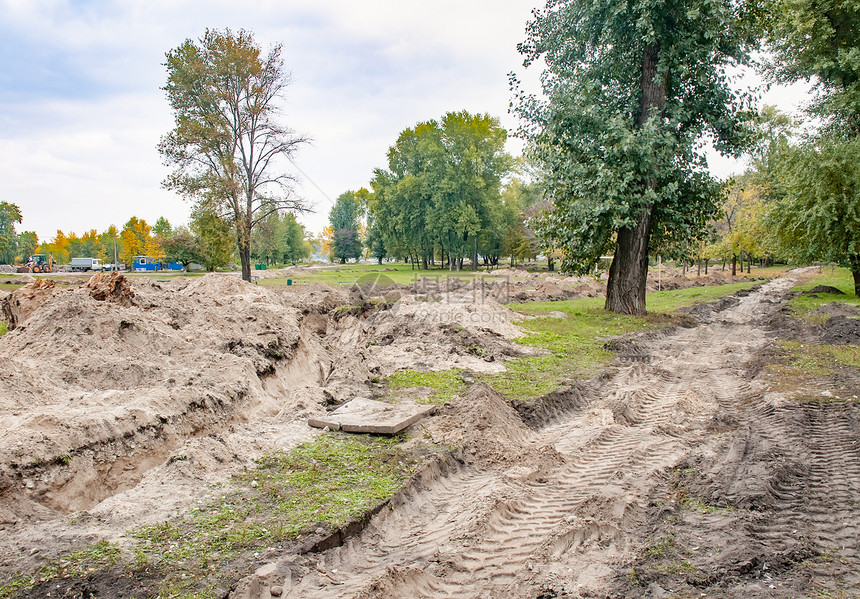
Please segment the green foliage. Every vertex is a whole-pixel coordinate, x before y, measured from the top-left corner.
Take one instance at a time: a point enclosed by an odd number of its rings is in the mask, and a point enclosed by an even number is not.
[[[295,263],[310,256],[310,248],[305,240],[307,232],[291,213],[274,211],[253,230],[252,235],[251,256],[259,262],[267,264],[286,263]]]
[[[35,254],[39,245],[37,233],[30,231],[25,231],[18,234],[17,241],[18,250],[17,255],[19,259],[22,263],[26,261],[29,256]]]
[[[195,201],[198,208],[228,220],[235,228],[244,279],[250,281],[251,232],[274,210],[303,210],[305,205],[291,191],[292,177],[283,170],[285,163],[306,140],[276,122],[279,100],[290,81],[283,64],[280,45],[273,47],[265,56],[248,31],[208,30],[197,43],[189,39],[166,54],[167,83],[164,88],[175,117],[175,128],[160,141],[159,150],[174,170],[165,182],[165,186]]]
[[[447,113],[440,121],[430,120],[403,131],[388,152],[388,170],[376,169],[372,184],[373,193],[368,202],[376,234],[380,236],[389,255],[412,257],[420,261],[424,269],[437,248],[459,268],[463,258],[474,255],[480,245],[493,243],[487,238],[494,226],[494,208],[498,206],[502,178],[511,166],[510,158],[504,151],[506,133],[497,119],[486,115],[474,115],[464,111]]]
[[[200,262],[207,270],[212,271],[229,263],[236,247],[233,229],[230,224],[211,211],[199,206],[192,211],[190,228],[197,238],[195,254],[195,260]]]
[[[329,220],[333,236],[332,241],[332,258],[339,260],[342,265],[349,259],[357,259],[361,257],[362,249],[362,243],[359,230],[364,209],[360,203],[356,192],[348,191],[340,195],[337,199],[329,214]],[[361,190],[362,196],[366,195],[367,190]]]
[[[776,174],[772,181],[774,201],[768,212],[767,221],[780,244],[782,253],[799,262],[822,260],[850,265],[855,281],[855,295],[860,291],[860,168],[860,136],[847,140],[825,135],[814,140],[794,146],[783,146],[778,150]]]
[[[165,238],[170,236],[172,232],[172,227],[169,222],[164,216],[158,218],[155,224],[153,225],[152,230],[153,235],[160,238]]]
[[[780,82],[813,81],[818,95],[809,107],[812,114],[825,119],[831,131],[841,131],[856,135],[860,132],[860,28],[858,24],[860,9],[855,1],[827,0],[772,0],[764,3],[770,7],[770,18],[767,34],[774,57],[767,65],[772,76]]]
[[[434,390],[429,399],[430,403],[443,404],[454,396],[465,390],[466,386],[462,379],[462,371],[458,369],[442,371],[421,372],[407,369],[396,372],[387,379],[389,388],[393,390],[427,387]]]
[[[4,322],[0,322],[0,338],[8,332],[7,324]]]
[[[15,230],[15,222],[20,223],[22,220],[22,215],[20,209],[17,205],[5,202],[0,202],[0,264],[12,264],[19,254],[18,245],[18,237]]]
[[[644,297],[644,262],[634,252],[651,247],[664,255],[680,251],[689,241],[706,238],[709,219],[717,213],[722,195],[721,185],[707,173],[702,140],[709,135],[720,152],[735,154],[748,142],[743,99],[731,89],[725,69],[748,60],[742,10],[737,3],[719,0],[691,5],[679,0],[638,0],[624,3],[617,0],[552,1],[527,25],[528,38],[520,47],[528,65],[542,58],[547,68],[542,78],[546,101],[518,92],[516,110],[527,124],[521,133],[530,143],[530,151],[542,166],[547,194],[553,205],[537,222],[539,236],[564,251],[563,270],[589,273],[602,255],[613,252],[622,269],[610,272],[609,290],[615,289],[616,281],[636,272],[636,280],[625,293]],[[616,235],[628,231],[636,238],[628,245],[614,247]]]
[[[163,253],[166,261],[180,263],[185,267],[196,260],[203,260],[200,256],[200,249],[198,240],[192,232],[186,227],[178,227],[171,232],[170,236],[164,239],[161,243]]]

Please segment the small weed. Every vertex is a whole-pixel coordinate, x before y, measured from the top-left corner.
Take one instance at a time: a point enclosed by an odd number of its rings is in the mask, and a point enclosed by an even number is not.
[[[645,554],[653,558],[659,558],[664,556],[669,550],[673,549],[676,545],[674,537],[670,536],[666,536],[657,543],[650,546],[645,549]]]
[[[0,322],[0,338],[8,332],[7,324],[4,322]]]
[[[689,574],[695,571],[695,567],[689,560],[674,560],[666,564],[652,566],[654,571],[675,574]]]

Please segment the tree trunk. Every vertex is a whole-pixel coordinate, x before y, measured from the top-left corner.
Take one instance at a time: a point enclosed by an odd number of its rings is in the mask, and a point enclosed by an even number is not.
[[[237,233],[237,241],[241,265],[242,279],[251,283],[250,242],[251,237],[250,224],[241,221],[236,223]]]
[[[645,302],[651,218],[653,205],[648,205],[638,217],[635,227],[618,230],[615,254],[610,267],[605,308],[612,312],[626,314],[646,314]],[[658,78],[659,46],[651,45],[644,49],[642,61],[641,89],[642,93],[637,123],[638,127],[643,127],[652,116],[661,117],[665,106],[668,71]],[[642,191],[654,188],[654,181],[648,181]]]
[[[736,254],[733,254],[731,264],[732,262],[732,277],[736,276],[737,256]]]
[[[854,289],[855,297],[860,297],[860,255],[856,254],[850,254],[849,259],[852,273],[854,281]]]
[[[705,273],[706,277],[708,274],[709,260],[707,257],[704,261],[705,269]]]
[[[554,272],[554,266],[555,268],[554,262],[551,256],[548,256],[548,269],[550,272]]]
[[[610,268],[605,309],[616,313],[641,315],[646,313],[645,294],[648,269],[648,249],[650,238],[651,206],[649,206],[640,216],[635,227],[618,230],[616,249]]]

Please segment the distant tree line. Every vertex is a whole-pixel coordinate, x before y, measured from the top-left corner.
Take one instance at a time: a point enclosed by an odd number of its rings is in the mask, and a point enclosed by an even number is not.
[[[237,261],[237,249],[232,226],[212,212],[199,208],[192,210],[189,226],[173,227],[163,216],[152,225],[133,215],[120,230],[113,224],[102,232],[92,229],[80,235],[60,230],[49,240],[41,242],[35,232],[16,233],[14,224],[22,220],[21,212],[15,205],[2,202],[0,206],[0,263],[11,264],[26,262],[28,257],[37,253],[52,253],[57,263],[68,264],[74,257],[88,257],[101,259],[104,263],[113,263],[115,255],[118,263],[131,267],[136,256],[143,256],[155,261],[180,263],[185,267],[194,262],[211,271]],[[310,258],[313,242],[304,227],[289,213],[273,210],[253,233],[251,258],[267,265],[293,263]]]

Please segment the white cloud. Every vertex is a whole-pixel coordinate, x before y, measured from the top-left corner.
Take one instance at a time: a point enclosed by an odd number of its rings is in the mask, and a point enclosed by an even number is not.
[[[510,96],[506,73],[523,69],[515,45],[523,39],[526,20],[541,0],[442,0],[432,3],[403,0],[307,0],[238,2],[227,0],[0,0],[0,43],[4,88],[0,88],[0,160],[5,170],[0,182],[0,200],[18,203],[24,215],[23,229],[33,230],[46,239],[58,229],[77,232],[126,222],[133,214],[153,223],[162,214],[175,224],[185,222],[190,206],[159,186],[167,171],[155,149],[159,138],[172,127],[172,116],[163,93],[165,52],[189,38],[199,38],[205,28],[251,29],[263,47],[282,42],[284,57],[295,78],[286,96],[285,123],[315,140],[297,156],[297,164],[326,194],[305,180],[300,191],[317,204],[318,213],[303,219],[316,231],[326,224],[330,198],[368,184],[373,168],[385,166],[387,148],[404,128],[453,110],[491,113],[512,131],[518,123],[507,111]],[[538,70],[533,68],[528,80],[533,86]]]

